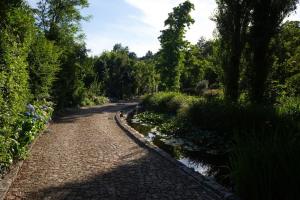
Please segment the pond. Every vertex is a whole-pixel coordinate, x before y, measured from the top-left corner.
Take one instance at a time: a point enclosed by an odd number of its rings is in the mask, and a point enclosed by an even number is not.
[[[165,135],[159,132],[156,126],[150,124],[142,123],[137,119],[136,119],[134,114],[132,114],[127,117],[127,121],[129,125],[139,132],[144,135],[146,139],[154,144],[168,153],[174,158],[186,166],[203,175],[218,182],[229,189],[230,189],[229,169],[226,164],[228,161],[228,155],[218,153],[203,151],[201,147],[196,145],[192,142],[185,138],[181,138],[177,136],[171,135]]]

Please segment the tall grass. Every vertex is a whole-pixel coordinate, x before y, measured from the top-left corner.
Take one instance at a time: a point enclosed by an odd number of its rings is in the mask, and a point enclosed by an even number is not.
[[[295,135],[295,133],[289,130],[286,132],[273,132],[272,134],[263,132],[246,132],[237,134],[234,154],[231,160],[232,166],[232,177],[235,183],[238,194],[244,200],[296,200],[300,199],[300,194],[299,190],[300,182],[300,149],[299,134]]]

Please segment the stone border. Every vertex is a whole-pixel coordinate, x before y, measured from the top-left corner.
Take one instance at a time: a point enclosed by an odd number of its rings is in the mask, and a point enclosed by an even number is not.
[[[215,198],[225,200],[240,200],[237,196],[232,193],[228,192],[227,189],[222,186],[214,181],[209,179],[202,175],[189,168],[177,160],[172,157],[167,153],[163,150],[158,147],[151,142],[150,142],[140,133],[127,124],[125,120],[121,118],[121,112],[117,112],[116,116],[115,114],[115,119],[120,128],[125,131],[126,134],[136,142],[143,147],[155,152],[161,156],[165,159],[170,162],[181,170],[188,175],[192,177],[202,186],[203,186],[206,191],[215,196]],[[131,114],[135,109],[128,111],[127,115]]]
[[[8,170],[8,172],[1,177],[0,182],[0,200],[4,200],[9,189],[16,178],[23,164],[26,159],[24,160],[20,160],[15,163],[12,164]],[[47,124],[46,125],[45,129],[41,131],[32,143],[28,145],[28,151],[26,152],[30,153],[32,149],[35,144],[39,139],[48,129],[52,121]]]

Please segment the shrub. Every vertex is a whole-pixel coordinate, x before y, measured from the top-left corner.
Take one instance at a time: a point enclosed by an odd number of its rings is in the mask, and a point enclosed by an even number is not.
[[[300,73],[297,74],[291,77],[287,80],[287,88],[289,93],[287,94],[290,96],[300,96]]]
[[[269,132],[275,131],[277,129],[299,129],[300,113],[300,101],[299,97],[289,98],[281,98],[277,104],[273,106],[265,105],[252,105],[244,102],[234,104],[225,102],[221,96],[212,97],[206,98],[189,96],[177,93],[157,93],[157,94],[145,96],[142,101],[142,104],[146,110],[154,111],[162,113],[172,114],[189,122],[193,125],[203,130],[207,130],[216,131],[220,134],[228,133],[232,134],[234,130],[248,130],[252,129],[259,130],[269,130]]]
[[[84,97],[80,104],[82,106],[86,106],[101,105],[105,104],[109,102],[109,99],[107,97],[101,96],[90,96],[92,97],[87,96],[85,97]]]
[[[6,135],[0,135],[0,172],[7,168],[14,161],[12,160],[21,159],[25,157],[27,153],[27,148],[30,143],[34,140],[40,131],[44,129],[45,125],[51,118],[53,111],[51,103],[45,102],[35,102],[34,106],[30,104],[27,107],[27,112],[19,114],[17,119],[12,126],[11,131],[14,134]]]
[[[101,96],[96,96],[95,98],[94,96],[94,101],[96,105],[102,105],[108,103],[109,103],[109,99],[107,97]]]
[[[19,114],[24,111],[26,105],[30,98],[28,80],[29,78],[27,69],[28,65],[26,60],[28,55],[29,47],[31,45],[34,28],[34,19],[30,12],[22,8],[8,10],[6,14],[4,22],[5,23],[0,29],[0,102],[0,134],[6,138],[7,138],[14,134],[13,126],[19,118]]]
[[[179,93],[171,92],[162,92],[152,95],[148,95],[142,98],[142,105],[147,109],[154,111],[165,113],[173,114],[177,114],[180,110],[184,109],[197,100],[197,97],[190,96]]]

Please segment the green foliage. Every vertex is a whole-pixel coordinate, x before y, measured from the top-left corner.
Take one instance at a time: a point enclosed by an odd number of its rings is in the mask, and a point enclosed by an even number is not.
[[[297,120],[299,120],[300,104],[299,100],[296,98],[284,98],[274,107],[270,106],[239,104],[233,104],[227,103],[220,99],[201,100],[191,105],[187,113],[187,116],[190,122],[204,130],[218,131],[220,134],[227,133],[231,135],[236,130],[249,130],[258,131],[263,130],[268,131],[271,133],[275,131],[280,127],[283,131],[297,129]]]
[[[298,74],[297,74],[287,79],[287,87],[288,95],[293,96],[300,96],[300,73]]]
[[[57,107],[61,109],[66,106],[74,106],[79,104],[83,100],[85,91],[87,87],[84,82],[86,68],[91,67],[87,63],[87,50],[84,43],[82,41],[83,36],[80,33],[80,21],[86,19],[80,14],[80,9],[88,6],[87,0],[64,1],[58,0],[41,0],[38,4],[38,8],[36,12],[39,26],[44,32],[47,39],[54,42],[61,52],[61,55],[59,59],[60,67],[60,72],[58,75],[54,85],[55,98],[57,105]]]
[[[0,1],[0,15],[1,19],[0,26],[0,170],[1,172],[11,164],[13,160],[23,158],[26,156],[28,144],[32,142],[50,119],[53,111],[52,105],[46,102],[38,101],[27,107],[28,112],[24,113],[26,109],[26,104],[35,100],[55,99],[59,106],[75,105],[80,103],[85,95],[91,98],[94,104],[101,104],[107,102],[107,98],[101,96],[101,84],[99,84],[90,59],[87,58],[87,51],[84,44],[80,41],[79,30],[79,23],[82,18],[78,7],[88,5],[86,0],[72,1],[44,0],[40,2],[39,7],[36,13],[39,19],[38,24],[41,26],[36,28],[32,10],[22,1],[15,0],[11,1]],[[43,32],[37,28],[43,29]]]
[[[220,37],[220,48],[221,46],[220,57],[223,59],[221,64],[224,70],[224,77],[225,95],[226,99],[236,103],[242,90],[247,89],[249,98],[252,103],[265,103],[270,100],[274,99],[273,95],[280,95],[283,93],[276,91],[278,87],[273,83],[279,83],[279,87],[285,83],[286,76],[291,76],[291,72],[297,69],[297,55],[290,60],[291,56],[296,54],[299,44],[298,39],[299,26],[295,23],[288,22],[282,26],[280,31],[280,25],[286,16],[288,16],[296,7],[298,0],[280,1],[256,0],[258,1],[242,0],[244,1],[236,0],[232,1],[226,0],[217,0],[218,11],[215,19]],[[273,56],[273,49],[275,49],[275,56]],[[276,90],[270,92],[270,88]],[[271,71],[273,65],[274,72]]]
[[[26,157],[27,153],[27,149],[28,145],[32,143],[37,136],[39,132],[44,129],[45,125],[51,118],[53,110],[50,106],[53,104],[46,102],[34,102],[36,103],[33,105],[28,104],[26,113],[19,114],[17,119],[12,126],[12,132],[15,134],[7,135],[0,135],[0,170],[1,174],[10,164],[12,164],[13,160],[22,159]]]
[[[299,198],[299,191],[298,187],[300,180],[300,175],[299,171],[300,163],[299,156],[300,150],[299,131],[297,135],[291,130],[277,131],[270,133],[263,131],[265,130],[251,132],[251,128],[250,130],[237,133],[236,139],[235,152],[234,156],[232,158],[232,175],[237,188],[238,195],[245,200],[280,200],[284,199],[295,200]]]
[[[105,104],[109,102],[109,99],[107,97],[101,96],[95,96],[87,97],[89,96],[85,97],[84,97],[80,104],[82,106],[88,106],[101,105]]]
[[[133,66],[133,72],[134,83],[133,87],[136,89],[135,94],[138,95],[150,93],[156,92],[158,84],[159,80],[159,76],[156,70],[154,63],[150,61],[136,61]]]
[[[153,95],[147,95],[143,97],[142,105],[148,110],[152,110],[158,112],[173,114],[175,114],[182,110],[186,108],[191,104],[199,98],[185,95],[180,93],[170,92],[161,92]]]
[[[95,65],[94,67],[100,80],[103,81],[103,85],[105,89],[105,93],[110,97],[121,99],[128,97],[130,97],[134,94],[133,83],[134,83],[133,72],[134,59],[130,58],[129,55],[130,53],[127,47],[123,47],[120,45],[115,45],[114,50],[110,52],[104,52],[100,57],[96,59]]]
[[[32,35],[34,30],[33,25],[34,21],[30,12],[24,8],[15,8],[7,12],[6,15],[5,25],[0,30],[0,106],[0,135],[7,136],[13,134],[12,127],[18,118],[19,113],[23,111],[29,99],[28,78],[28,73],[27,69],[28,65],[26,61],[32,40]]]
[[[96,105],[100,105],[105,104],[109,102],[109,99],[107,97],[101,96],[96,96],[98,97],[94,97],[94,101]]]
[[[140,113],[136,115],[135,116],[135,120],[136,118],[139,122],[152,125],[159,125],[163,123],[167,118],[167,116],[162,114],[161,114],[147,111],[145,112]]]
[[[187,26],[188,27],[195,22],[194,21],[189,13],[194,9],[194,5],[190,1],[185,1],[185,2],[174,8],[172,13],[169,13],[169,18],[164,22],[167,29],[163,30],[161,35],[159,38],[161,45],[161,49],[159,53],[159,62],[158,66],[160,71],[161,77],[161,84],[160,86],[162,90],[173,91],[179,91],[180,87],[180,79],[183,68],[184,55],[182,51],[188,42],[184,38]]]
[[[207,65],[207,61],[200,58],[199,59],[200,49],[195,46],[191,45],[185,52],[185,58],[183,64],[184,68],[182,72],[181,79],[181,90],[185,91],[189,91],[195,89],[197,85],[200,81],[204,79],[204,74],[205,66]]]
[[[300,64],[300,25],[298,21],[286,21],[280,28],[279,34],[274,38],[272,42],[272,46],[275,50],[274,49],[273,60],[274,60],[272,68],[271,75],[269,79],[272,80],[271,85],[276,88],[275,92],[276,96],[274,97],[283,96],[299,96],[299,90],[298,92],[299,84]]]
[[[231,156],[231,169],[230,174],[240,197],[245,200],[249,199],[297,199],[298,195],[297,185],[299,181],[299,147],[300,143],[299,139],[300,123],[300,101],[299,97],[290,98],[290,97],[281,98],[274,106],[251,105],[244,102],[233,104],[226,101],[221,97],[216,97],[207,99],[201,98],[190,97],[177,93],[159,93],[144,97],[142,104],[147,112],[148,110],[159,112],[160,114],[146,112],[140,115],[144,123],[153,122],[157,122],[160,131],[164,134],[170,135],[174,134],[180,137],[186,138],[207,151],[213,151],[227,155],[228,152]],[[186,109],[180,109],[179,106],[172,107],[174,99],[180,99],[181,106],[185,100]],[[168,116],[165,120],[160,120],[162,116]],[[229,165],[229,163],[221,163],[224,165]],[[188,102],[188,98],[194,99]],[[165,114],[174,114],[170,116]]]
[[[156,91],[159,80],[159,76],[157,72],[154,64],[151,58],[137,59],[133,52],[129,52],[128,47],[124,47],[120,44],[116,44],[111,52],[104,52],[99,58],[95,58],[94,67],[99,81],[102,85],[104,89],[104,93],[110,97],[115,98],[121,99],[125,98],[129,98],[135,95],[141,95],[147,93],[151,93]]]
[[[30,77],[29,81],[31,92],[36,99],[45,99],[43,98],[49,99],[51,95],[53,87],[53,84],[56,78],[56,76],[59,70],[59,61],[60,53],[58,48],[51,42],[46,39],[42,33],[38,33],[35,38],[34,42],[31,46],[30,51],[28,56],[29,70]]]
[[[61,0],[40,0],[38,3],[38,9],[36,10],[38,22],[39,27],[45,32],[47,38],[51,40],[56,42],[56,44],[65,50],[68,49],[68,44],[74,43],[74,39],[80,30],[80,24],[81,20],[85,20],[86,18],[82,16],[80,12],[80,8],[88,7],[88,0],[75,0],[71,1]]]
[[[237,102],[239,95],[240,91],[239,84],[241,68],[240,66],[241,62],[242,53],[246,43],[246,34],[248,27],[250,19],[251,4],[252,0],[217,0],[218,8],[218,12],[215,18],[217,25],[218,31],[220,35],[220,47],[223,51],[220,51],[220,56],[222,60],[221,64],[224,71],[225,95],[226,99],[233,102]]]
[[[255,103],[261,103],[265,100],[264,97],[266,91],[267,85],[267,79],[269,75],[271,68],[272,64],[271,55],[271,50],[270,46],[272,38],[276,35],[281,24],[285,17],[289,15],[289,13],[296,9],[296,5],[299,0],[276,1],[265,1],[257,0],[252,2],[251,24],[249,32],[249,48],[250,52],[248,57],[249,69],[248,75],[250,80],[250,92],[249,92],[251,101]]]

